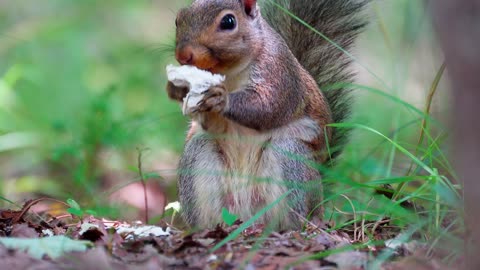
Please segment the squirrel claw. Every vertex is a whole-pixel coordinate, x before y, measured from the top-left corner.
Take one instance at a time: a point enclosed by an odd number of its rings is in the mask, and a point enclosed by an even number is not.
[[[204,95],[203,99],[198,103],[196,107],[193,111],[198,112],[219,112],[223,111],[227,103],[227,95],[228,93],[222,84],[218,86],[214,86],[209,89]]]

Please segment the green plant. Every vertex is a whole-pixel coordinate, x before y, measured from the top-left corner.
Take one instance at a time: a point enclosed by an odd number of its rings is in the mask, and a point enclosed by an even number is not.
[[[68,199],[67,202],[67,204],[71,207],[67,209],[67,212],[71,214],[80,218],[84,218],[82,217],[86,214],[95,216],[96,215],[97,215],[96,211],[89,209],[82,209],[78,203],[74,200],[72,199]]]
[[[238,218],[238,216],[229,212],[228,209],[224,208],[222,208],[222,218],[223,222],[229,226],[232,226]]]

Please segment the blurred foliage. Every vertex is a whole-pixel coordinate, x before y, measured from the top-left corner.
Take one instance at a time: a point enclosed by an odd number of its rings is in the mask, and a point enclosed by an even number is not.
[[[135,160],[136,148],[142,146],[178,151],[182,148],[187,121],[181,114],[177,103],[169,101],[165,92],[165,64],[172,59],[168,48],[172,47],[174,9],[183,3],[171,1],[81,1],[47,0],[40,5],[33,1],[1,1],[0,6],[0,157],[2,165],[1,178],[16,178],[16,187],[23,192],[37,191],[45,194],[81,197],[94,193],[101,185],[97,178],[103,173],[99,163],[111,161],[102,160],[101,153],[107,149],[111,150],[119,167],[136,166]],[[20,183],[24,177],[30,177],[30,188],[22,188]]]

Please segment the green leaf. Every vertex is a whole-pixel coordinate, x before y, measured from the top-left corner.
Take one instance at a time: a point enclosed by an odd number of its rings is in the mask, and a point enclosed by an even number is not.
[[[88,209],[90,210],[86,210],[85,213],[86,213],[93,216],[97,216],[97,212],[94,210]]]
[[[83,217],[84,212],[81,210],[73,208],[69,208],[68,207],[67,212],[73,215],[81,217],[82,215]]]
[[[81,210],[81,208],[79,204],[74,200],[70,198],[68,199],[67,200],[67,204],[72,208],[77,210]]]
[[[222,218],[225,224],[226,223],[228,226],[232,226],[238,218],[239,217],[229,212],[226,208],[222,208]]]
[[[84,252],[92,244],[88,241],[73,240],[67,237],[63,236],[52,236],[54,237],[38,238],[34,239],[26,238],[0,238],[0,244],[4,245],[6,248],[20,251],[24,251],[34,258],[38,259],[42,259],[43,256],[46,255],[53,259],[60,257],[66,253],[75,251]]]

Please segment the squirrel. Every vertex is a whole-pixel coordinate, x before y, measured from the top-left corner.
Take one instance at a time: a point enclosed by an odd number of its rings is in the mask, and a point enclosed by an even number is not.
[[[279,229],[295,229],[302,225],[305,217],[311,214],[320,215],[322,195],[321,175],[315,163],[327,164],[340,153],[346,134],[328,127],[330,123],[345,121],[350,111],[350,89],[343,88],[322,92],[320,88],[337,83],[351,82],[353,75],[347,68],[351,61],[343,52],[275,5],[281,5],[345,49],[350,48],[355,38],[367,24],[366,19],[361,15],[369,0],[278,0],[276,4],[266,0],[261,7],[256,0],[195,0],[191,5],[179,11],[176,18],[176,41],[175,56],[180,65],[190,65],[215,74],[222,74],[226,78],[223,84],[210,87],[195,109],[179,166],[178,193],[184,220],[193,227],[208,228],[222,222],[222,209],[226,208],[244,221],[248,220],[266,206],[269,210],[255,221]],[[182,102],[190,89],[167,83],[167,92],[170,98]],[[327,155],[327,142],[333,150]]]

